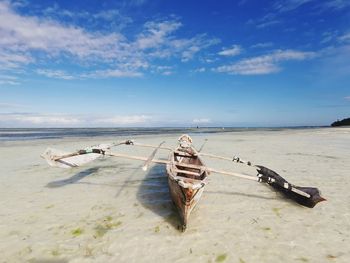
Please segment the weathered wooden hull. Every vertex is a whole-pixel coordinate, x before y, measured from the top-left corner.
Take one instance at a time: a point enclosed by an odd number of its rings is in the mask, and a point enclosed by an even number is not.
[[[199,201],[204,190],[204,187],[199,189],[195,190],[188,188],[184,188],[181,186],[174,180],[170,177],[168,177],[168,181],[171,197],[178,211],[181,223],[180,227],[182,231],[185,231],[188,224],[189,218],[192,211],[195,207]]]
[[[178,211],[181,223],[180,228],[184,231],[188,224],[190,215],[193,210],[201,198],[205,186],[207,182],[208,171],[205,168],[205,166],[202,161],[198,156],[195,149],[191,147],[179,147],[169,154],[169,162],[166,167],[167,171],[169,188],[172,200]]]

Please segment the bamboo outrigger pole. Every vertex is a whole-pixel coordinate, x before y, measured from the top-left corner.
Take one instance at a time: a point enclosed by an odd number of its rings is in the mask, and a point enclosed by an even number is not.
[[[156,153],[159,149],[168,150],[174,150],[168,147],[163,147],[164,141],[157,146],[146,144],[139,144],[131,140],[127,140],[107,145],[92,147],[88,147],[87,149],[65,154],[60,154],[57,150],[49,149],[42,155],[50,165],[68,168],[80,166],[81,165],[90,162],[100,156],[109,156],[144,161],[143,170],[146,171],[150,163],[167,164],[171,162],[167,160],[154,159]],[[181,163],[181,166],[185,168],[191,168],[221,174],[234,176],[240,178],[251,180],[268,184],[269,185],[289,198],[304,206],[311,208],[315,206],[319,202],[327,200],[321,197],[319,189],[312,187],[302,187],[291,184],[277,173],[263,166],[257,165],[253,165],[250,161],[246,161],[236,157],[230,158],[196,151],[195,154],[208,157],[231,161],[248,165],[256,168],[258,173],[257,176],[253,176],[237,173],[225,171],[198,165]],[[114,146],[123,145],[132,145],[142,147],[154,148],[155,149],[148,158],[144,157],[111,152],[110,148]],[[93,157],[81,159],[80,155],[93,155]],[[80,160],[76,161],[77,157]]]
[[[156,149],[155,147],[155,149],[148,158],[144,164],[142,168],[143,171],[147,171],[149,165],[150,165],[158,150],[160,149],[161,145],[165,143],[165,141],[163,141],[163,143],[162,141]]]
[[[326,199],[322,197],[320,192],[318,188],[312,187],[302,187],[294,185],[290,183],[277,173],[270,169],[260,165],[253,164],[249,161],[242,160],[242,159],[236,156],[232,158],[225,157],[211,154],[203,153],[198,153],[202,156],[206,156],[217,159],[226,160],[248,165],[257,169],[257,181],[260,182],[266,183],[281,193],[288,198],[293,200],[302,205],[307,207],[312,208],[319,202],[325,201]]]
[[[262,183],[266,183],[272,187],[277,191],[281,192],[284,196],[295,201],[300,204],[307,207],[312,208],[319,202],[325,201],[326,199],[322,197],[320,192],[318,188],[312,187],[302,187],[294,185],[290,183],[277,173],[270,169],[263,166],[253,164],[249,161],[244,160],[239,157],[235,156],[232,158],[206,153],[201,152],[207,140],[205,140],[199,151],[195,152],[199,156],[205,156],[213,158],[241,163],[251,167],[255,167],[258,173],[257,177],[236,173],[224,171],[208,168],[211,172],[216,173],[228,175],[250,180],[257,181]],[[148,145],[148,147],[156,147],[154,146]]]

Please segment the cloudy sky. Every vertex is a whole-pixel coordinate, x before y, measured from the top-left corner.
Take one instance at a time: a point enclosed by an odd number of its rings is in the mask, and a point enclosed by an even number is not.
[[[325,125],[339,118],[350,117],[350,0],[292,0],[260,1],[256,0],[224,1],[123,0],[119,1],[96,0],[76,1],[52,1],[36,0],[6,1],[0,0],[0,127],[110,127],[133,126],[270,126]]]

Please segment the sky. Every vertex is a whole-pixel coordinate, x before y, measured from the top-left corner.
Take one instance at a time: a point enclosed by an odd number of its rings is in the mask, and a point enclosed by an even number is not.
[[[350,0],[295,0],[257,1],[250,0],[230,1],[226,0],[216,1],[131,0],[109,1],[105,0],[65,1],[22,0],[18,1],[0,0],[0,128],[27,127],[190,127],[200,126],[254,127],[328,125],[335,120],[350,117]]]

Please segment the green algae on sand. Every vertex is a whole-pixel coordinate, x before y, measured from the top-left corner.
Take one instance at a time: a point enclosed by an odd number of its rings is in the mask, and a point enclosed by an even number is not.
[[[95,237],[103,237],[108,231],[121,225],[123,223],[120,221],[112,222],[113,218],[109,216],[107,216],[103,223],[99,224],[94,228],[95,232]]]
[[[221,262],[225,261],[227,257],[227,253],[223,253],[225,254],[221,254],[216,257],[215,262]]]
[[[78,236],[82,234],[84,232],[83,229],[79,228],[77,228],[73,230],[72,229],[71,234],[74,236]]]
[[[112,216],[107,216],[105,219],[105,221],[109,221],[109,222],[113,220]]]
[[[109,229],[110,228],[108,228],[105,226],[100,224],[96,226],[95,229],[95,236],[98,237],[102,237],[106,234]]]
[[[51,251],[51,255],[55,256],[59,256],[60,254],[58,250],[59,249],[55,249]]]
[[[160,227],[158,226],[156,226],[154,230],[155,234],[156,233],[160,232]]]
[[[277,215],[275,216],[281,217],[280,210],[283,208],[272,208],[272,211]]]
[[[308,262],[310,261],[306,258],[304,257],[300,257],[295,260],[297,260],[303,262]]]

